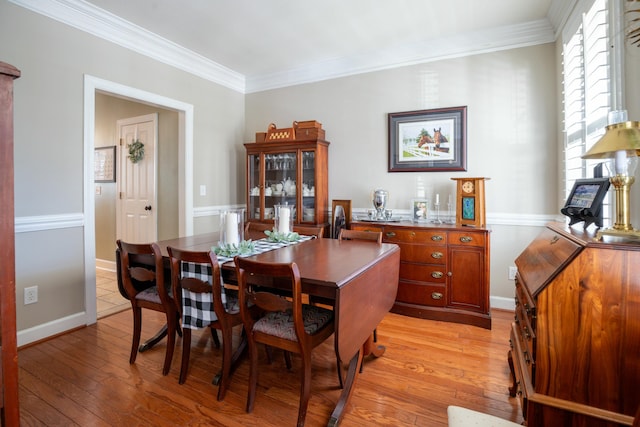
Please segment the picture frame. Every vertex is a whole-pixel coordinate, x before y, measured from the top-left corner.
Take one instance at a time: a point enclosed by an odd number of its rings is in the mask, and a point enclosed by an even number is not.
[[[350,227],[352,211],[351,213],[351,200],[335,199],[332,202],[332,238],[337,238],[341,228],[348,228]],[[341,208],[345,218],[342,218],[342,215],[336,215],[339,206]]]
[[[570,226],[576,223],[584,221],[584,229],[593,223],[600,228],[603,225],[602,204],[610,185],[609,178],[588,178],[586,179],[578,179],[576,180],[561,212],[570,218]]]
[[[423,110],[393,113],[388,113],[389,172],[430,172],[453,171],[466,171],[467,156],[466,135],[467,106],[460,106],[427,110]]]
[[[429,217],[429,209],[428,200],[423,198],[418,199],[412,199],[410,208],[412,220],[414,222],[427,222]]]
[[[94,151],[94,182],[101,183],[108,183],[116,181],[116,146],[106,146],[102,147],[96,147]]]

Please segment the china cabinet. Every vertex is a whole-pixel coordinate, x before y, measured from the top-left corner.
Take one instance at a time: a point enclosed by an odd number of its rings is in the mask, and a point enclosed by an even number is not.
[[[515,283],[515,316],[512,324],[508,357],[513,383],[509,390],[512,396],[518,396],[527,426],[608,427],[631,425],[640,401],[640,357],[640,255],[640,246],[636,243],[608,243],[594,240],[595,232],[569,227],[563,223],[549,223],[515,260],[518,270]]]
[[[324,235],[328,236],[328,152],[329,142],[320,139],[312,140],[275,141],[246,143],[247,187],[247,221],[273,222],[276,205],[293,205],[293,224],[321,226],[325,228]]]
[[[489,270],[490,238],[488,229],[406,222],[372,222],[356,221],[351,223],[351,229],[367,231],[383,231],[383,242],[400,245],[401,255],[398,289],[395,303],[391,311],[410,316],[468,324],[490,329],[491,325],[489,294]]]
[[[14,199],[13,120],[13,81],[20,76],[20,71],[8,64],[0,62],[0,201],[0,236],[2,240],[0,247],[0,425],[4,426],[19,426],[18,387],[18,363],[16,327],[15,253]]]

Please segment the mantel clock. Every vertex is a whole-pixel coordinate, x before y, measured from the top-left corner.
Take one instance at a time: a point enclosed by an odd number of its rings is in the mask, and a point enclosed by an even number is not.
[[[491,178],[481,177],[474,177],[472,178],[467,177],[463,178],[450,178],[457,181],[456,202],[456,224],[467,226],[479,227],[486,227],[486,217],[484,185],[485,181]]]

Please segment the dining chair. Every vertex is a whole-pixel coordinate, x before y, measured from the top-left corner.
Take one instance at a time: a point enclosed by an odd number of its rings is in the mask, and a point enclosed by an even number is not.
[[[263,231],[272,230],[274,226],[272,223],[248,222],[245,226],[245,238],[249,238],[255,240],[266,237]],[[302,225],[293,225],[292,231],[301,235],[314,236],[321,239],[324,235],[324,228],[320,226]]]
[[[317,238],[324,238],[324,227],[320,226],[304,225],[293,225],[293,231],[301,235],[314,236]]]
[[[311,354],[313,349],[322,343],[334,333],[334,314],[331,310],[302,303],[302,296],[300,274],[296,263],[265,263],[236,256],[235,260],[238,282],[239,302],[249,347],[250,361],[249,384],[246,411],[253,412],[258,376],[258,343],[281,349],[288,353],[299,354],[302,361],[302,369],[300,389],[300,399],[297,426],[304,425],[310,395],[311,373]],[[268,287],[276,284],[282,287],[289,286],[292,295],[291,299],[269,292]],[[261,309],[256,316],[255,308]]]
[[[122,287],[121,291],[131,303],[133,315],[133,331],[132,344],[129,362],[131,365],[135,362],[140,343],[142,323],[142,308],[165,313],[166,319],[167,343],[162,374],[167,375],[170,369],[175,345],[175,338],[176,332],[181,334],[177,309],[169,286],[166,285],[162,255],[160,248],[156,243],[144,244],[127,243],[120,240],[116,240],[120,261],[120,282]]]
[[[272,230],[274,226],[273,223],[269,223],[253,222],[250,221],[245,224],[245,228],[244,232],[245,236],[245,239],[250,239],[255,240],[267,237],[263,232],[267,230]]]
[[[242,320],[238,304],[237,290],[229,289],[224,289],[221,279],[220,267],[215,254],[211,251],[188,251],[169,246],[168,250],[171,270],[171,284],[179,314],[182,320],[183,336],[182,359],[179,380],[179,384],[183,384],[186,380],[189,367],[192,329],[210,328],[212,335],[218,346],[217,335],[217,329],[222,332],[222,367],[220,375],[213,382],[218,384],[218,402],[223,400],[229,385],[232,370],[243,349],[244,341],[240,345],[235,354],[232,354],[232,337],[233,327],[242,324]]]

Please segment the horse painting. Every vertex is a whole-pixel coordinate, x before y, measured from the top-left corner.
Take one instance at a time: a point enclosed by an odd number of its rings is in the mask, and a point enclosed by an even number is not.
[[[431,137],[427,131],[423,129],[420,134],[420,136],[418,140],[418,147],[422,148],[421,147],[426,144],[433,144],[434,142],[433,138]]]
[[[441,126],[437,131],[434,127],[434,133],[433,138],[431,142],[435,142],[435,150],[438,151],[445,152],[449,152],[449,148],[444,147],[440,147],[442,143],[448,143],[448,139],[443,135],[441,131]]]

